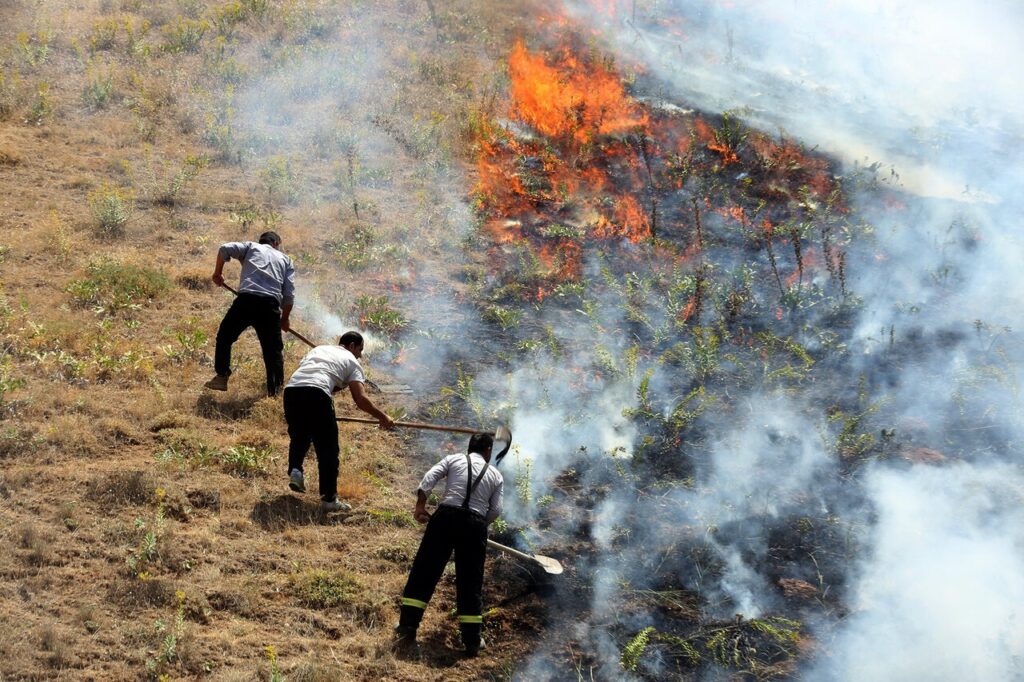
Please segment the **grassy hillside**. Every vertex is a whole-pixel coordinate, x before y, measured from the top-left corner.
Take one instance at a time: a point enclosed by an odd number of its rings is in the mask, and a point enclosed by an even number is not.
[[[292,326],[324,342],[351,325],[370,330],[381,352],[395,353],[394,335],[408,324],[389,299],[460,237],[440,190],[464,141],[465,122],[486,102],[501,69],[492,61],[516,19],[482,14],[472,3],[357,3],[249,0],[236,2],[102,0],[79,2],[5,2],[0,5],[0,333],[0,533],[7,548],[0,559],[0,679],[282,679],[479,679],[510,665],[530,644],[510,625],[484,658],[462,662],[447,613],[455,598],[448,578],[423,628],[431,645],[423,661],[396,661],[387,646],[401,589],[421,532],[409,515],[416,476],[436,454],[413,450],[400,435],[343,425],[340,490],[355,512],[321,517],[314,494],[290,495],[283,470],[287,441],[279,400],[262,398],[263,371],[257,342],[250,332],[235,347],[236,370],[229,393],[212,395],[200,386],[212,373],[213,336],[231,295],[209,284],[217,244],[277,229],[299,269],[299,307]],[[285,371],[292,371],[307,348],[289,337]],[[391,410],[415,407],[414,400],[375,394],[377,403]],[[387,381],[369,354],[370,378]]]
[[[979,131],[970,111],[952,135],[907,131],[866,104],[885,89],[827,88],[807,72],[830,34],[803,28],[809,6],[789,11],[754,3],[594,3],[571,18],[528,3],[297,0],[24,2],[0,2],[0,532],[0,679],[457,680],[877,678],[904,669],[908,679],[933,673],[933,648],[948,651],[942,670],[1018,671],[1013,605],[1018,537],[1019,346],[988,276],[1017,252],[1004,205],[906,189],[896,166],[839,154],[892,142],[899,160],[951,157]],[[232,296],[209,281],[219,243],[256,237],[276,229],[299,271],[295,329],[321,342],[353,327],[367,332],[369,378],[414,390],[371,394],[379,406],[420,421],[511,426],[515,443],[504,465],[507,507],[493,537],[562,560],[565,574],[543,583],[511,557],[490,553],[485,591],[485,656],[463,660],[453,623],[454,575],[446,575],[421,631],[422,655],[397,658],[388,646],[401,592],[421,531],[410,515],[416,478],[441,454],[464,449],[464,438],[342,425],[340,491],[354,511],[322,516],[315,496],[288,493],[284,465],[287,443],[280,401],[263,397],[263,367],[254,334],[236,343],[230,392],[209,393],[214,334]],[[837,112],[850,113],[864,138],[808,149]],[[307,348],[289,336],[284,350],[289,374]],[[896,43],[903,44],[904,24],[888,16]],[[970,602],[975,618],[950,619]]]

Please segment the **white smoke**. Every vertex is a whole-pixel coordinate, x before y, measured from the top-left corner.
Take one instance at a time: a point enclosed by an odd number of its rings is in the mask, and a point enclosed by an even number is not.
[[[896,212],[853,199],[878,228],[879,250],[862,254],[850,268],[851,289],[865,300],[857,329],[847,341],[868,375],[868,403],[890,402],[921,439],[916,445],[953,450],[961,461],[947,467],[876,468],[861,481],[870,506],[877,512],[863,561],[854,574],[851,593],[854,614],[842,622],[811,679],[944,680],[1020,678],[1024,653],[1024,627],[1021,620],[1024,518],[1019,510],[1022,480],[1015,466],[993,463],[993,455],[1019,457],[1021,349],[1012,336],[1024,304],[1020,263],[1024,254],[1019,228],[1024,94],[1016,74],[1024,67],[1024,4],[994,0],[983,2],[759,2],[737,0],[639,4],[635,22],[627,2],[610,15],[573,2],[570,10],[599,30],[615,53],[641,65],[670,88],[669,100],[707,111],[732,111],[750,124],[783,133],[844,161],[848,170],[877,163],[881,182],[931,200]],[[720,519],[722,511],[771,516],[771,502],[755,505],[758,477],[772,471],[749,440],[744,447],[718,447],[706,489],[725,498],[700,516]],[[728,569],[720,584],[736,602],[757,611],[763,591],[736,552],[724,552]],[[941,435],[948,419],[966,419],[972,409],[994,423],[958,429],[956,445]],[[813,497],[816,477],[798,477],[781,498],[801,487]],[[824,451],[808,444],[804,461],[826,468]],[[649,12],[663,20],[655,30],[643,18]],[[765,487],[789,481],[769,474]],[[977,448],[962,445],[976,437]]]
[[[858,680],[1017,680],[1024,672],[1024,490],[1024,479],[1017,468],[1006,464],[981,467],[958,464],[943,469],[923,468],[908,474],[876,469],[865,480],[879,517],[873,531],[871,554],[866,557],[850,604],[852,611],[831,648],[836,654],[811,677],[815,679]]]

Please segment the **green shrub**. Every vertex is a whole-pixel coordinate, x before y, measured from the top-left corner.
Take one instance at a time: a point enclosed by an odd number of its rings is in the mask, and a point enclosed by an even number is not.
[[[369,329],[393,336],[399,333],[408,323],[406,319],[402,313],[392,308],[388,296],[377,297],[364,295],[356,299],[355,304],[361,324]]]
[[[257,19],[261,19],[267,15],[271,9],[271,4],[270,0],[243,0],[243,4],[245,9],[249,15]]]
[[[165,274],[157,270],[118,262],[105,257],[91,262],[87,267],[87,272],[84,278],[74,280],[67,285],[66,291],[70,294],[75,305],[82,307],[91,307],[99,314],[113,314],[137,309],[147,302],[161,296],[171,289],[172,283]]]
[[[94,52],[111,49],[115,46],[117,37],[120,27],[120,22],[115,18],[111,17],[107,17],[94,22],[93,29],[88,38],[89,47],[90,51]]]
[[[206,331],[198,326],[198,322],[194,317],[184,321],[184,328],[173,332],[178,344],[165,344],[160,350],[176,364],[181,364],[188,360],[198,360],[204,357],[204,348],[208,345],[209,337]]]
[[[352,604],[363,588],[352,576],[345,572],[322,570],[312,570],[299,575],[293,578],[295,595],[304,606],[317,609],[327,609],[344,605]]]
[[[205,155],[196,156],[189,154],[183,161],[181,166],[164,189],[155,195],[155,202],[160,205],[167,206],[172,206],[176,204],[181,194],[190,183],[207,167],[209,160]]]
[[[264,475],[269,472],[271,463],[277,459],[269,447],[258,448],[246,445],[238,445],[230,448],[219,455],[219,459],[227,472],[240,477],[250,477]]]
[[[100,188],[91,193],[88,198],[89,205],[94,221],[94,230],[102,237],[116,237],[122,235],[127,224],[134,212],[134,200],[132,194],[127,190],[105,183]]]
[[[53,104],[49,95],[49,84],[42,82],[37,85],[36,97],[32,104],[26,117],[25,122],[33,125],[41,125],[45,123],[52,117],[54,110]]]
[[[368,514],[372,522],[382,525],[411,528],[416,527],[417,523],[410,513],[406,511],[397,512],[386,510],[379,510],[369,509]]]
[[[202,40],[206,32],[209,28],[209,24],[203,20],[196,20],[178,16],[176,22],[164,28],[165,42],[163,46],[164,51],[174,53],[188,52],[193,53],[198,51]]]
[[[284,157],[277,156],[269,159],[264,168],[259,172],[270,199],[291,203],[297,201],[299,193],[297,179],[292,169],[291,161]]]
[[[247,13],[246,9],[241,2],[229,2],[222,6],[213,8],[210,14],[213,25],[218,35],[228,39],[234,36],[237,25],[244,21]]]
[[[47,61],[50,53],[50,43],[52,39],[52,34],[46,31],[39,31],[34,35],[28,32],[17,33],[16,44],[17,53],[25,65],[33,68],[41,65]]]
[[[0,121],[6,120],[12,117],[19,106],[19,88],[20,82],[16,75],[10,77],[0,68]]]
[[[82,100],[86,107],[92,110],[100,110],[105,108],[110,102],[111,96],[113,92],[113,76],[109,71],[106,73],[93,73],[88,76],[88,79],[82,91]]]

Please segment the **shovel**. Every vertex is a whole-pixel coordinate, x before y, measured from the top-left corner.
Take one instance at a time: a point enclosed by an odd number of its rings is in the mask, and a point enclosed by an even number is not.
[[[487,545],[492,548],[527,562],[535,566],[539,566],[543,571],[549,575],[559,575],[563,572],[563,568],[559,561],[553,558],[541,555],[533,555],[525,553],[492,540],[488,538]]]
[[[488,538],[487,545],[492,548],[540,567],[546,573],[550,575],[559,575],[563,572],[563,568],[559,561],[553,558],[541,555],[533,555],[522,552],[515,549],[498,543]]]

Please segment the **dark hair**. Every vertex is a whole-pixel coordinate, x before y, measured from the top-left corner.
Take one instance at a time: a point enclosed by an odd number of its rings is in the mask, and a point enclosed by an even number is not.
[[[484,454],[492,449],[493,445],[493,439],[492,435],[485,433],[475,433],[470,438],[467,453],[477,452],[479,454]]]
[[[364,340],[361,334],[355,331],[347,331],[339,338],[339,345],[343,347],[349,346],[350,344],[363,345]]]
[[[269,244],[275,247],[281,243],[281,238],[276,232],[270,231],[266,231],[259,236],[258,242],[261,244]]]

